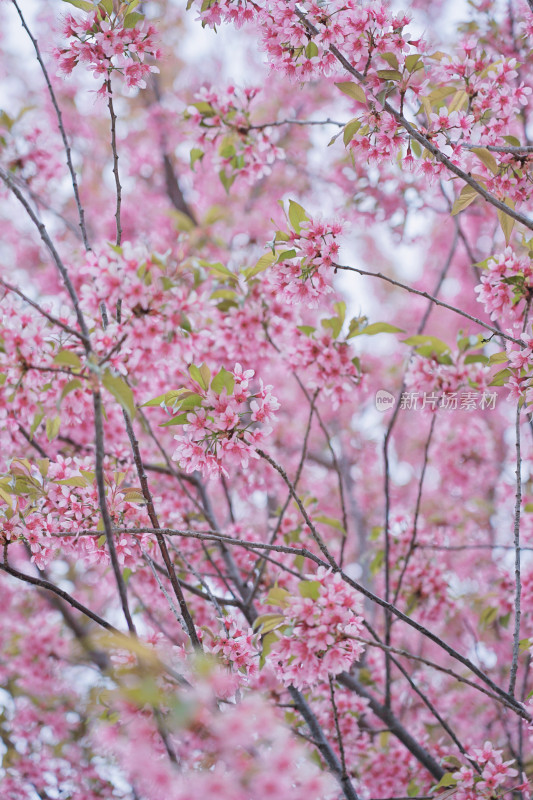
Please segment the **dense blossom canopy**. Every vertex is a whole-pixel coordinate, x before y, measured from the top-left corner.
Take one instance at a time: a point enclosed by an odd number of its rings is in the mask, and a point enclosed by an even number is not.
[[[0,625],[0,797],[4,800],[257,800],[372,800],[437,797],[467,800],[531,796],[533,734],[533,450],[533,271],[532,88],[533,4],[524,0],[412,1],[408,8],[369,0],[131,0],[0,0],[0,517],[2,621]]]

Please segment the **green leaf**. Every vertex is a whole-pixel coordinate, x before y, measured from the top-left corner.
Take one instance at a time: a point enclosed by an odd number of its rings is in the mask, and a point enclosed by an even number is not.
[[[300,233],[300,229],[301,223],[308,220],[306,213],[302,206],[292,200],[289,200],[289,209],[288,214],[289,220],[292,226],[296,233]]]
[[[290,596],[290,592],[280,587],[276,586],[272,587],[264,601],[265,605],[273,605],[282,607],[282,608],[287,606]]]
[[[65,349],[61,349],[57,354],[53,360],[54,364],[61,366],[67,366],[72,367],[78,369],[82,367],[81,361],[77,354],[71,350]]]
[[[262,651],[259,664],[261,669],[264,665],[266,658],[270,653],[274,644],[280,639],[275,632],[272,631],[262,637]]]
[[[181,413],[176,416],[160,424],[159,427],[167,427],[187,423],[187,413]]]
[[[298,588],[300,595],[304,598],[309,598],[316,601],[319,597],[320,593],[320,587],[321,585],[319,581],[302,581],[298,584]]]
[[[221,157],[225,159],[229,159],[233,158],[236,154],[236,149],[231,137],[226,137],[219,147],[218,152]]]
[[[299,325],[301,326],[297,326],[297,329],[307,336],[311,336],[316,330],[316,328],[312,326],[304,325]]]
[[[453,217],[468,207],[478,196],[478,192],[467,183],[462,189],[459,195],[454,202],[451,212]]]
[[[350,97],[355,100],[361,103],[366,104],[366,97],[363,89],[360,85],[353,82],[339,82],[335,84],[342,92]]]
[[[46,419],[46,434],[49,442],[53,441],[57,436],[59,432],[61,424],[61,420],[59,416],[54,416],[56,417]]]
[[[123,378],[114,375],[107,369],[102,380],[104,386],[115,398],[131,419],[135,417],[135,405],[133,393],[131,389],[126,383]]]
[[[77,389],[82,388],[82,383],[80,379],[76,378],[67,383],[63,388],[60,397],[60,402],[71,392]]]
[[[476,147],[471,149],[485,165],[494,175],[498,173],[499,170],[497,162],[495,158],[490,151],[485,148],[480,147]]]
[[[421,54],[416,53],[410,55],[406,57],[405,62],[405,66],[407,70],[411,73],[416,70],[417,67],[421,68],[424,64],[420,64]]]
[[[487,607],[482,610],[479,619],[480,628],[484,629],[488,628],[491,624],[495,622],[499,615],[499,611],[498,607]]]
[[[229,194],[229,191],[234,181],[235,181],[236,175],[228,176],[224,170],[219,171],[219,178],[227,194]]]
[[[46,458],[37,459],[38,468],[41,475],[44,479],[47,476],[50,463],[50,459]]]
[[[508,378],[511,377],[512,373],[510,369],[504,368],[506,369],[501,370],[494,375],[491,382],[490,382],[489,386],[504,386]]]
[[[465,357],[464,362],[465,364],[478,363],[489,364],[489,361],[488,357],[482,354],[470,354]]]
[[[30,430],[30,439],[32,439],[35,432],[39,426],[41,422],[44,417],[44,412],[40,406],[40,410],[35,414]]]
[[[202,404],[203,400],[202,396],[196,393],[189,393],[180,403],[179,408],[180,412],[190,411]]]
[[[446,772],[440,780],[436,785],[432,787],[432,790],[435,791],[440,788],[455,787],[457,783],[457,781],[450,772]]]
[[[381,333],[404,333],[404,330],[385,322],[376,322],[368,325],[362,329],[353,332],[346,338],[352,338],[361,335],[375,335]]]
[[[12,499],[10,495],[4,488],[0,487],[0,499],[2,499],[8,506],[11,510],[13,507],[13,503]]]
[[[249,280],[256,275],[262,272],[272,265],[276,261],[278,257],[275,253],[270,252],[263,254],[257,262],[254,267],[249,268],[243,271],[243,273],[246,279]]]
[[[460,110],[464,105],[468,103],[468,97],[467,93],[463,90],[458,90],[453,97],[447,111],[451,114],[454,111]]]
[[[238,281],[238,277],[232,272],[223,264],[220,262],[211,263],[200,259],[199,264],[206,268],[214,275],[218,278],[229,280],[234,282]]]
[[[197,148],[192,148],[190,152],[190,165],[191,169],[194,168],[194,164],[198,161],[202,160],[205,154],[201,149]]]
[[[71,478],[56,480],[52,482],[61,485],[65,485],[70,487],[79,488],[86,488],[88,484],[85,478],[81,476],[72,476]]]
[[[320,322],[324,328],[331,328],[332,334],[333,339],[337,339],[339,335],[342,328],[343,322],[339,317],[332,317],[334,318],[324,319]]]
[[[428,335],[415,335],[401,341],[405,344],[419,348],[424,346],[430,348],[431,352],[437,355],[441,355],[450,352],[450,347],[444,342],[436,337]]]
[[[111,16],[113,12],[113,0],[100,0],[99,4],[105,8],[106,12],[109,16]]]
[[[319,515],[314,517],[313,521],[320,523],[325,524],[338,530],[345,534],[345,530],[342,524],[335,518],[323,515]]]
[[[345,125],[343,132],[343,142],[346,147],[351,141],[360,128],[362,123],[358,118],[354,118]]]
[[[497,209],[497,214],[500,224],[500,226],[504,234],[506,244],[508,246],[515,223],[515,219],[499,209]],[[514,201],[509,198],[505,198],[504,204],[513,210],[515,206]]]
[[[215,377],[211,380],[211,389],[219,395],[226,387],[227,396],[233,394],[234,382],[234,376],[223,367],[222,367]]]
[[[379,53],[380,57],[387,62],[392,69],[397,70],[399,69],[399,65],[397,57],[394,53],[391,52],[387,53]]]
[[[506,351],[501,351],[491,355],[489,359],[490,364],[507,362],[508,358]]]
[[[289,250],[285,250],[280,253],[278,257],[278,262],[280,263],[283,261],[289,260],[295,257],[296,257],[297,253],[295,249],[291,249]]]
[[[63,0],[63,2],[66,2],[88,13],[89,13],[95,10],[95,6],[91,2],[87,2],[87,0]]]
[[[121,490],[124,500],[131,503],[142,504],[147,502],[141,490],[133,487]]]
[[[203,364],[199,367],[193,364],[190,365],[188,370],[191,378],[197,383],[199,384],[201,388],[207,391],[209,387],[210,382],[211,378],[211,374],[209,369],[205,363],[201,363]]]
[[[382,70],[377,70],[378,77],[384,80],[398,81],[402,79],[402,74],[398,70],[394,69],[384,69]]]
[[[190,104],[198,110],[198,112],[204,116],[215,116],[215,111],[211,105],[205,101],[201,101]]]
[[[144,15],[137,12],[133,12],[127,14],[124,19],[123,25],[124,29],[131,29],[135,27],[137,23],[144,19]]]
[[[262,634],[266,634],[273,631],[283,623],[285,619],[283,614],[275,613],[267,613],[256,618],[253,624],[254,631],[260,629]]]
[[[318,56],[319,52],[318,48],[315,42],[314,41],[310,41],[307,46],[305,50],[306,57],[309,59],[313,58]]]

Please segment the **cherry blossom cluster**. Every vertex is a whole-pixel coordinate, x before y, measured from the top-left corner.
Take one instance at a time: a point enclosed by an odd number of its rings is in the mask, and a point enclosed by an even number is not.
[[[232,674],[246,680],[257,675],[259,668],[259,654],[256,642],[257,636],[250,628],[245,630],[232,616],[226,616],[222,622],[224,629],[224,633],[215,635],[208,645],[208,651],[216,655],[231,668]]]
[[[511,342],[507,342],[508,369],[505,376],[509,378],[506,384],[511,398],[517,399],[522,398],[528,407],[533,403],[533,332],[527,333],[523,332],[520,336],[520,340],[524,343],[521,345]]]
[[[224,90],[204,86],[196,94],[184,116],[194,125],[195,146],[191,153],[191,164],[208,157],[227,190],[238,176],[251,184],[270,174],[275,160],[284,160],[284,150],[274,144],[272,140],[273,128],[252,124],[251,115],[251,105],[260,90],[253,88],[238,89],[234,86],[229,86]]]
[[[331,333],[318,331],[307,335],[300,331],[294,343],[294,348],[289,357],[289,362],[294,369],[303,371],[308,389],[322,391],[331,399],[332,407],[337,409],[347,394],[353,392],[354,386],[360,384],[361,376],[357,366],[358,360],[353,356],[348,342],[338,341]]]
[[[280,600],[273,601],[282,603],[283,613],[279,638],[273,645],[267,660],[274,668],[277,676],[283,683],[301,688],[313,686],[349,669],[363,651],[363,645],[353,639],[363,633],[363,618],[357,613],[361,610],[360,599],[356,592],[343,581],[339,574],[334,574],[322,567],[317,570],[316,575],[308,576],[308,580],[299,584],[299,596],[285,593]]]
[[[166,704],[174,713],[166,716],[168,743],[173,749],[179,762],[179,769],[167,759],[157,729],[148,715],[138,713],[136,708],[117,697],[113,703],[120,716],[120,722],[101,723],[93,733],[96,746],[112,753],[126,778],[141,791],[145,800],[159,800],[163,796],[169,800],[188,800],[192,797],[216,797],[222,800],[248,800],[252,797],[272,798],[281,797],[287,800],[332,800],[336,796],[334,779],[309,760],[303,747],[295,738],[280,716],[260,694],[246,695],[240,702],[220,704],[216,701],[227,694],[229,674],[206,661],[201,664],[201,671],[187,673],[190,687],[166,692]]]
[[[236,364],[231,374],[223,370],[225,385],[217,382],[217,376],[210,382],[201,379],[203,383],[196,383],[194,392],[185,397],[180,407],[180,416],[184,416],[182,432],[173,438],[178,442],[172,458],[187,472],[198,471],[210,477],[229,476],[226,466],[247,468],[250,458],[258,458],[256,449],[272,431],[269,423],[273,422],[280,404],[272,394],[272,385],[265,386],[260,378],[258,387],[254,392],[250,386],[255,370],[243,370],[241,364]],[[191,411],[184,411],[185,403],[191,407]]]
[[[0,477],[2,489],[1,500],[4,514],[3,535],[10,545],[18,541],[26,542],[31,552],[31,559],[42,569],[53,559],[59,546],[64,553],[70,552],[92,564],[107,564],[109,560],[104,535],[71,537],[86,530],[98,530],[100,523],[97,489],[91,460],[64,458],[58,455],[54,463],[43,459],[36,465],[24,459],[13,459],[8,474]],[[120,525],[142,525],[147,521],[139,502],[143,502],[141,493],[127,484],[125,472],[119,473],[110,471],[106,477],[108,505],[113,522]],[[115,540],[119,564],[133,569],[139,562],[138,542],[130,535],[122,535]]]
[[[511,247],[507,247],[501,254],[488,260],[486,268],[481,275],[481,282],[475,289],[479,302],[483,303],[486,313],[490,315],[491,319],[503,324],[519,324],[523,316],[524,310],[524,301],[528,304],[533,286],[533,271],[529,257],[521,256]]]
[[[328,223],[307,218],[302,208],[291,201],[289,212],[289,220],[293,228],[289,233],[277,231],[274,245],[279,251],[278,260],[270,272],[271,286],[289,304],[303,303],[310,308],[316,308],[327,294],[333,291],[329,274],[339,252],[339,245],[337,238],[343,231],[340,223]],[[291,210],[302,212],[300,217],[291,215]]]
[[[96,79],[104,79],[98,93],[106,95],[108,91],[107,83],[114,72],[122,75],[128,88],[145,88],[147,76],[160,71],[157,66],[145,63],[145,57],[160,58],[161,54],[155,43],[156,29],[151,25],[145,25],[143,16],[133,10],[138,3],[131,0],[120,4],[118,12],[113,13],[113,3],[107,11],[102,3],[79,19],[69,14],[64,21],[63,32],[68,40],[68,47],[56,51],[60,74],[69,75],[78,64],[85,64]]]
[[[254,22],[262,27],[263,44],[273,68],[301,81],[311,80],[321,75],[327,75],[339,69],[335,56],[331,51],[331,46],[346,50],[353,66],[359,69],[368,69],[368,61],[374,52],[401,52],[408,47],[402,29],[410,22],[405,15],[394,16],[381,2],[368,2],[362,5],[352,0],[332,0],[324,4],[309,0],[299,4],[294,0],[269,0],[260,3],[240,2],[233,0],[217,0],[211,4],[202,4],[201,17],[203,22],[214,27],[224,21],[240,25],[246,22]]]
[[[423,354],[415,353],[410,361],[405,380],[407,388],[411,391],[433,394],[444,398],[455,393],[462,387],[467,387],[482,390],[486,389],[490,382],[490,371],[487,357],[458,351],[453,354],[449,351],[438,353],[439,346],[436,351],[431,352],[431,345],[428,345],[428,352]]]
[[[432,75],[433,81],[446,85],[453,81],[459,81],[469,98],[468,108],[473,122],[482,124],[484,143],[490,144],[500,143],[502,134],[507,134],[513,126],[515,116],[528,101],[532,89],[522,82],[516,83],[518,65],[515,58],[496,58],[479,47],[476,37],[468,36],[464,38],[461,46],[454,55],[446,55],[438,62]],[[463,120],[462,126],[466,132],[468,125]]]
[[[473,800],[477,798],[491,798],[500,794],[504,788],[517,790],[525,787],[517,785],[515,780],[519,773],[511,766],[514,762],[513,760],[503,761],[502,750],[496,749],[490,741],[486,741],[481,748],[473,748],[470,756],[483,768],[480,775],[471,765],[461,767],[458,771],[453,773],[453,777],[457,782],[456,796],[461,800]]]

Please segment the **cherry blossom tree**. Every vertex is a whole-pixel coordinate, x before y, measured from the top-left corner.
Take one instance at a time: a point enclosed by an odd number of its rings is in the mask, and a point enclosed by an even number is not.
[[[533,5],[530,0],[473,0],[464,8],[445,0],[400,7],[375,0],[188,0],[2,0],[0,151],[0,438],[1,590],[0,795],[7,800],[190,800],[201,797],[229,800],[335,800],[528,797],[533,770],[533,680],[533,419],[533,275],[532,86]]]

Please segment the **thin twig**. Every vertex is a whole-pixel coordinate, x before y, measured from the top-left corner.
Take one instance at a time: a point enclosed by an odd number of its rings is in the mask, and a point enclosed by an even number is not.
[[[396,605],[406,571],[411,557],[416,546],[418,527],[418,522],[421,503],[424,479],[428,463],[428,455],[431,442],[437,417],[436,414],[433,414],[429,432],[424,448],[423,463],[418,488],[413,524],[413,528],[408,550],[405,556],[400,575],[398,580],[393,599],[393,603]]]
[[[113,172],[115,180],[116,194],[116,210],[115,214],[116,226],[116,245],[120,247],[122,238],[121,210],[122,198],[122,189],[119,172],[118,163],[119,159],[117,147],[116,130],[116,125],[117,117],[114,108],[112,96],[112,89],[111,78],[107,77],[106,84],[108,96],[108,107],[110,115],[111,125],[111,146],[113,158]]]
[[[201,645],[195,628],[194,623],[173,565],[170,556],[163,534],[159,530],[160,526],[144,469],[138,442],[133,429],[132,423],[127,412],[123,411],[126,428],[133,454],[135,466],[139,479],[143,496],[146,502],[147,510],[150,520],[156,532],[156,539],[167,570],[168,577],[179,605],[181,614],[185,623],[189,636],[194,647],[201,649]]]
[[[515,429],[516,433],[516,483],[514,525],[515,571],[514,627],[512,659],[510,673],[509,694],[514,697],[516,682],[520,644],[521,595],[521,563],[520,540],[520,521],[522,492],[520,422],[521,403],[517,405]]]
[[[70,335],[82,340],[83,342],[84,338],[83,335],[78,331],[72,328],[45,310],[25,294],[19,289],[6,281],[2,278],[0,278],[0,284],[7,290],[17,295],[25,302],[35,309],[39,314],[46,318],[49,322],[58,327]]]
[[[73,165],[70,146],[63,122],[62,113],[55,94],[48,72],[41,56],[40,50],[37,41],[32,34],[26,22],[19,6],[17,0],[12,0],[14,6],[19,16],[23,27],[31,41],[35,51],[37,59],[46,82],[51,101],[55,111],[59,128],[65,151],[67,163],[70,175],[79,218],[79,225],[85,249],[91,250],[87,235],[84,214],[84,210],[80,198],[78,184],[75,170]]]
[[[123,612],[129,629],[132,634],[136,636],[136,630],[130,612],[127,595],[127,590],[119,564],[115,545],[113,527],[107,504],[104,473],[104,434],[101,395],[96,389],[93,393],[94,423],[95,431],[95,471],[100,511],[112,566],[116,581]]]
[[[81,332],[77,334],[84,342],[87,351],[90,349],[89,338],[89,334],[79,303],[79,299],[62,260],[51,239],[44,224],[39,219],[22,193],[16,185],[9,174],[4,169],[0,167],[0,178],[6,186],[15,196],[24,208],[38,231],[42,240],[53,259],[61,276],[66,289],[71,299],[76,315]]]
[[[418,290],[408,285],[393,279],[380,273],[372,272],[358,268],[339,264],[333,264],[335,270],[354,272],[363,276],[377,278],[412,293],[425,298],[429,300],[436,305],[447,309],[481,326],[506,340],[524,347],[524,343],[520,340],[513,337],[503,332],[497,328],[466,312],[442,301],[424,291]]]

